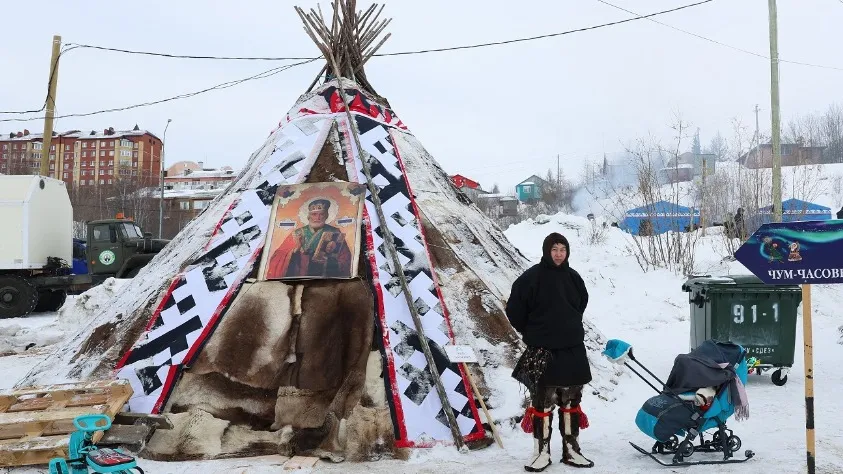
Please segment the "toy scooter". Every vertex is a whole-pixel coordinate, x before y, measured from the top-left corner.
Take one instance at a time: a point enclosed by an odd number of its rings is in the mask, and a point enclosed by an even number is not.
[[[97,431],[107,431],[111,426],[111,421],[108,416],[98,414],[94,415],[85,415],[76,417],[73,422],[77,430],[71,434],[68,451],[69,459],[59,458],[53,458],[49,463],[49,474],[87,474],[92,473],[143,474],[144,472],[137,464],[135,458],[117,449],[99,448],[93,443],[92,438]]]

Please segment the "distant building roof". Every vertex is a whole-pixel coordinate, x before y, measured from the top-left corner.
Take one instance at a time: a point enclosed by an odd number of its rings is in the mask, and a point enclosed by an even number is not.
[[[538,183],[539,185],[543,185],[548,184],[548,182],[539,176],[534,174],[530,176],[523,181],[517,184],[533,185]]]
[[[93,130],[89,132],[85,132],[78,130],[73,130],[60,133],[54,133],[54,138],[62,137],[65,138],[71,138],[83,140],[88,139],[112,139],[128,137],[136,137],[145,135],[149,135],[158,138],[156,135],[149,131],[140,129],[136,125],[136,129],[120,131],[111,128],[100,131]],[[15,132],[8,134],[0,134],[0,141],[22,141],[43,140],[43,133],[31,133],[25,131],[23,132]]]

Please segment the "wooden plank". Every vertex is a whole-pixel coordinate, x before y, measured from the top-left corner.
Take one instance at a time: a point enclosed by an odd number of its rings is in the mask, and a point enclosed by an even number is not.
[[[76,407],[107,404],[111,396],[107,393],[82,393],[80,394],[69,394],[68,398],[58,399],[54,399],[48,396],[28,399],[16,403],[8,408],[7,412],[18,412],[61,409],[67,407]]]
[[[0,395],[0,413],[4,412],[17,401],[16,397],[9,395]]]
[[[85,394],[77,395],[67,401],[67,407],[74,407],[107,404],[110,398],[109,394],[101,393],[103,394]]]
[[[66,408],[58,410],[47,410],[34,412],[0,413],[0,428],[18,423],[36,422],[45,421],[55,421],[69,419],[71,420],[77,416],[89,414],[98,414],[103,413],[107,407],[106,405],[95,405],[93,406]]]
[[[132,388],[126,380],[100,380],[80,383],[59,384],[42,387],[32,387],[0,392],[0,466],[16,466],[48,463],[52,457],[66,457],[69,434],[76,429],[72,422],[78,415],[105,414],[111,419],[120,411],[132,395]],[[147,426],[129,427],[138,433],[154,429]],[[104,435],[100,430],[93,437],[95,443]]]
[[[145,443],[151,435],[154,429],[144,425],[114,425],[103,435],[98,444],[101,445],[133,445]]]
[[[0,440],[0,467],[5,467],[32,464],[47,464],[49,460],[55,457],[66,457],[68,448],[69,438],[67,435],[56,435],[58,436],[41,437],[26,441],[14,440]]]
[[[63,435],[44,436],[24,441],[18,439],[0,440],[0,453],[7,451],[38,450],[62,448],[66,448],[69,443],[69,436]]]
[[[134,425],[140,423],[160,429],[172,429],[173,425],[166,416],[161,415],[127,412],[119,412],[114,417],[114,423],[122,425]]]
[[[19,401],[8,408],[8,412],[12,413],[13,412],[36,411],[44,410],[50,407],[54,402],[53,400],[47,397],[38,397]]]
[[[90,414],[104,413],[107,407],[103,405],[99,405],[91,407],[67,408],[59,410],[52,410],[33,412],[0,413],[0,439],[18,438],[39,429],[43,430],[43,434],[52,434],[69,433],[75,430],[73,423],[74,417]]]
[[[121,379],[116,379],[112,380],[99,380],[84,382],[67,383],[61,384],[56,384],[38,387],[26,387],[18,389],[6,390],[0,391],[1,395],[14,395],[18,396],[29,395],[45,394],[50,392],[66,390],[84,391],[88,391],[96,389],[110,389],[113,387],[129,386],[128,381]]]
[[[56,449],[54,450],[47,450],[33,451],[33,450],[8,453],[0,457],[0,467],[7,467],[29,465],[45,465],[49,463],[50,459],[57,457],[62,457],[66,458],[68,454],[66,449]]]

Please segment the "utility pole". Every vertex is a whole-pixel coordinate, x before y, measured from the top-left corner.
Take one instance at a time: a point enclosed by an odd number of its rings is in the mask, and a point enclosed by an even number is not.
[[[705,205],[706,201],[706,187],[707,165],[707,161],[705,156],[703,154],[702,161],[702,181],[701,212],[701,222],[702,236],[705,236],[706,222],[706,209]],[[691,228],[693,231],[693,214],[691,220]]]
[[[49,169],[49,159],[55,111],[55,103],[58,75],[58,69],[61,45],[61,36],[55,35],[52,42],[52,52],[48,80],[48,92],[45,104],[45,115],[44,130],[42,144],[42,154],[39,174],[47,177],[51,176]],[[57,150],[56,157],[61,151]]]
[[[779,71],[777,21],[777,13],[776,0],[768,0],[769,14],[770,53],[771,63],[771,99],[772,133],[772,198],[773,222],[781,222],[782,214],[781,177],[781,156],[779,94]]]
[[[163,219],[164,197],[165,168],[164,168],[166,132],[172,119],[168,119],[167,123],[165,127],[162,139],[162,145],[160,165],[161,169],[160,176],[160,189],[159,212],[159,224],[158,235],[159,239],[163,239]]]

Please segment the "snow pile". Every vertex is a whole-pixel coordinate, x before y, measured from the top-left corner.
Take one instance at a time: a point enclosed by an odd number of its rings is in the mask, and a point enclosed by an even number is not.
[[[58,321],[61,326],[69,331],[73,331],[95,319],[96,315],[106,307],[112,299],[124,296],[125,287],[130,283],[131,279],[123,279],[109,278],[101,284],[68,301],[58,312]]]
[[[50,346],[64,339],[65,332],[55,324],[55,313],[32,314],[25,318],[19,318],[0,320],[0,356],[12,354],[18,354],[38,348]]]

